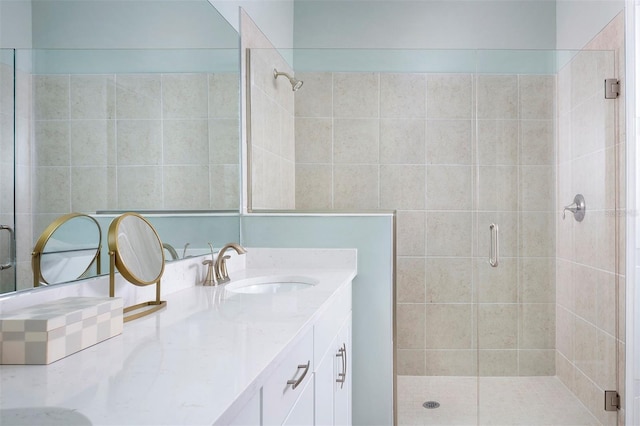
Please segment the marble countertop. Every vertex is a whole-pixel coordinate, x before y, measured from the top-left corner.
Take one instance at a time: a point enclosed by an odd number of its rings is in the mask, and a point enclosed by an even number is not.
[[[232,282],[245,278],[267,275],[302,275],[318,279],[318,284],[308,289],[272,295],[260,295],[232,293],[223,286],[211,287],[195,286],[166,295],[167,308],[157,313],[126,323],[122,334],[46,366],[0,366],[0,410],[7,425],[12,418],[17,424],[24,417],[24,424],[45,418],[53,424],[68,424],[71,413],[95,424],[141,425],[178,424],[182,425],[212,424],[224,414],[239,408],[260,385],[283,356],[282,350],[302,336],[312,325],[319,312],[337,291],[355,277],[356,267],[339,266],[335,269],[313,267],[277,269],[266,267],[269,262],[247,263],[247,269],[232,272]],[[59,423],[55,422],[56,416],[64,419]]]

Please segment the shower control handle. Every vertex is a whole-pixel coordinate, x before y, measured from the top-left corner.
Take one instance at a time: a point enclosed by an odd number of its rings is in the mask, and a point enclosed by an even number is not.
[[[577,194],[574,199],[572,204],[564,207],[562,215],[563,221],[566,216],[566,212],[568,211],[572,213],[576,221],[580,222],[584,219],[586,208],[585,200],[583,194]]]

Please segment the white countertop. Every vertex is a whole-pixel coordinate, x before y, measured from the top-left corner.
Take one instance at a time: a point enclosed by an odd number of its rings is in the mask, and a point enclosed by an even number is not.
[[[243,398],[248,398],[282,357],[281,351],[307,331],[321,310],[339,288],[351,282],[356,273],[355,267],[287,269],[253,268],[248,269],[230,273],[233,281],[248,277],[266,275],[302,275],[316,278],[320,283],[308,289],[273,295],[258,295],[231,293],[222,286],[214,287],[195,286],[166,295],[167,309],[125,324],[123,334],[46,366],[0,366],[0,413],[4,413],[2,420],[17,419],[26,412],[32,414],[23,424],[46,418],[55,424],[68,424],[70,419],[55,411],[65,410],[85,416],[93,424],[146,425],[170,424],[174,425],[211,424],[230,408],[237,410]],[[55,423],[56,415],[63,418],[59,423]],[[44,413],[47,417],[33,417]]]

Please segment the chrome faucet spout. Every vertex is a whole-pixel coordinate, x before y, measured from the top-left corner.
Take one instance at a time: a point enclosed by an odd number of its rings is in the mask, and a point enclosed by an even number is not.
[[[230,258],[230,256],[226,256],[225,253],[228,249],[234,249],[238,255],[242,255],[247,253],[246,249],[240,245],[236,243],[229,243],[220,249],[217,257],[214,268],[215,274],[215,278],[218,284],[224,283],[230,280],[228,273],[226,264],[226,260]]]
[[[171,244],[167,243],[163,243],[163,248],[168,251],[170,255],[172,260],[176,260],[179,259],[178,255],[175,249]]]

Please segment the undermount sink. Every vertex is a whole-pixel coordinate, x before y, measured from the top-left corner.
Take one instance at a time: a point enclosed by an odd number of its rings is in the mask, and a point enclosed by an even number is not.
[[[232,292],[248,294],[274,294],[302,290],[310,288],[319,283],[317,280],[310,277],[302,276],[293,276],[284,275],[280,276],[267,276],[248,278],[230,282],[226,285],[226,289]]]

